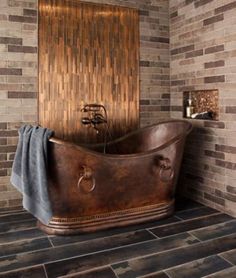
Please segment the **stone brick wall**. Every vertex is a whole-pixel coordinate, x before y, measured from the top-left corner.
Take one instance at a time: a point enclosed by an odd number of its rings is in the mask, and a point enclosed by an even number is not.
[[[18,138],[17,130],[22,123],[30,123],[36,121],[37,111],[37,102],[36,98],[37,94],[37,1],[1,0],[0,3],[0,207],[7,206],[14,206],[20,204],[20,194],[10,185],[9,178],[10,172]]]
[[[236,110],[236,1],[228,0],[177,0],[170,0],[170,17],[171,95],[171,116],[175,118],[183,118],[183,91],[214,89],[219,89],[219,121],[192,120],[194,130],[189,138],[184,160],[184,165],[179,187],[180,191],[184,190],[185,194],[203,203],[236,216]]]
[[[17,130],[23,123],[33,123],[37,121],[37,48],[38,44],[37,39],[37,0],[1,0],[0,3],[0,207],[20,205],[21,201],[21,195],[10,185],[9,178],[17,142]],[[165,118],[169,117],[169,102],[170,98],[169,91],[169,25],[168,0],[145,0],[141,1],[137,0],[89,0],[89,2],[120,5],[140,9],[140,67],[141,81],[140,103],[141,107],[140,117],[142,126],[156,122],[161,118]]]

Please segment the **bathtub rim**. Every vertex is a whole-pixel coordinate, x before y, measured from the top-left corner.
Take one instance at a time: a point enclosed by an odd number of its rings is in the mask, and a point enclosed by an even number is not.
[[[82,145],[78,145],[75,143],[54,137],[49,138],[49,142],[64,146],[67,146],[75,148],[80,151],[89,153],[90,155],[107,158],[116,159],[133,158],[140,157],[144,157],[150,155],[151,153],[159,151],[174,143],[176,143],[188,135],[191,131],[193,127],[191,122],[184,120],[173,119],[171,120],[167,120],[159,122],[158,123],[143,127],[139,128],[136,130],[132,131],[127,134],[109,142],[108,141],[108,145],[116,143],[122,141],[130,136],[140,133],[141,130],[145,130],[162,124],[165,124],[177,122],[183,123],[187,125],[186,131],[174,137],[170,140],[169,140],[160,146],[156,148],[151,149],[144,152],[135,153],[131,154],[112,154],[100,152],[95,151],[88,148],[85,146],[101,146],[105,145],[103,143]]]

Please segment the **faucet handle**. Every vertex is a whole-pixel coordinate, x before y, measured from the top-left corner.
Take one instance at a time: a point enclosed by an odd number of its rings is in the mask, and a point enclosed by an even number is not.
[[[101,108],[103,108],[103,105],[97,104],[86,104],[86,106],[85,104],[81,110],[81,112],[96,112],[100,111]]]
[[[84,117],[81,119],[81,123],[85,125],[90,125],[92,123],[91,119],[87,117]]]

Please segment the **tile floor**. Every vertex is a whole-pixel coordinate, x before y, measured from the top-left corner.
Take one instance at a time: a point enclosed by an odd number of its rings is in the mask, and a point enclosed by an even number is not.
[[[188,200],[182,200],[177,205],[176,212],[173,217],[163,220],[117,229],[112,229],[95,233],[64,237],[48,236],[37,229],[35,219],[29,214],[19,208],[0,210],[0,277],[9,278],[24,277],[33,278],[75,277],[86,278],[131,278],[135,277],[170,278],[196,278],[200,277],[215,278],[236,278],[236,219],[212,209]]]

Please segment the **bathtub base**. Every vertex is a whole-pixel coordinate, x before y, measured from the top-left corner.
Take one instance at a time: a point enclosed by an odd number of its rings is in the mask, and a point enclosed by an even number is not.
[[[48,234],[57,235],[69,235],[82,233],[89,232],[93,232],[104,229],[111,228],[120,227],[150,221],[161,219],[169,216],[173,214],[174,210],[174,200],[168,203],[147,206],[112,212],[91,216],[71,218],[65,218],[53,217],[49,224],[45,225],[38,221],[38,226],[40,229]]]

